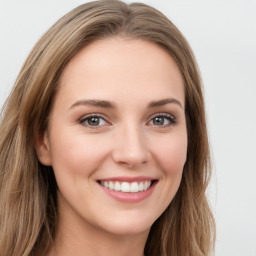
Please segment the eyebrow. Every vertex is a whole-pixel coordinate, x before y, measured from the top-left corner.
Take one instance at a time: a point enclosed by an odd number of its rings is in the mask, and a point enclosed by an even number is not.
[[[177,100],[173,98],[168,98],[166,99],[159,100],[157,101],[153,101],[150,103],[149,103],[148,107],[151,108],[155,107],[159,107],[163,106],[167,104],[173,103],[179,105],[183,110],[183,107],[180,101]]]
[[[80,100],[76,102],[69,108],[71,109],[77,106],[84,105],[94,106],[96,107],[107,108],[111,109],[115,108],[115,104],[111,102],[103,100]]]
[[[97,100],[91,99],[93,100],[80,100],[71,105],[70,109],[71,109],[77,106],[85,105],[97,107],[103,108],[112,109],[116,108],[115,104],[112,102],[104,100]],[[166,99],[159,100],[157,101],[153,101],[148,104],[148,108],[152,108],[164,106],[164,105],[173,103],[178,105],[183,109],[181,102],[173,98],[168,98]]]

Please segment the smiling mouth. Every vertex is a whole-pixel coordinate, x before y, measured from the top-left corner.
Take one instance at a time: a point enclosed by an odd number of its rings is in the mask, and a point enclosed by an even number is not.
[[[117,181],[98,181],[99,184],[104,187],[110,190],[122,192],[127,193],[136,193],[148,190],[156,181],[157,180],[148,180],[144,181],[135,182],[131,182],[123,181],[125,182]]]

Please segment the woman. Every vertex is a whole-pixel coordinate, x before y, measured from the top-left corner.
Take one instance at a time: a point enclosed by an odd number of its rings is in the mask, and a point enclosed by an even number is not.
[[[128,5],[121,1],[94,1],[80,6],[63,17],[41,38],[28,57],[18,77],[13,90],[2,112],[0,148],[1,177],[0,182],[0,247],[2,256],[49,255],[156,255],[209,255],[213,249],[214,239],[214,221],[205,194],[210,175],[209,151],[203,99],[199,73],[191,49],[180,32],[164,15],[147,5],[135,3]]]

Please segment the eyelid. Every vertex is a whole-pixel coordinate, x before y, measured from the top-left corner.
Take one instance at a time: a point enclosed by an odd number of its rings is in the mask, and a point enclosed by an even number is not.
[[[175,119],[175,116],[172,114],[164,112],[159,112],[154,114],[149,118],[151,119],[158,116],[163,116],[170,117],[174,119]]]

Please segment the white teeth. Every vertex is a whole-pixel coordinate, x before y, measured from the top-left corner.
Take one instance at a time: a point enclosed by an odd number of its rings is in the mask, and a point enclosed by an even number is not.
[[[114,189],[114,184],[111,180],[109,183],[109,189],[112,190]]]
[[[121,186],[119,182],[117,181],[116,180],[114,190],[116,191],[120,191],[121,190]]]
[[[130,191],[133,192],[139,192],[139,186],[137,182],[132,182],[130,186]]]
[[[109,181],[101,181],[100,184],[105,187],[111,190],[124,192],[129,193],[129,192],[134,193],[147,190],[151,185],[151,181],[135,182],[130,183],[128,182]]]
[[[144,189],[144,187],[143,182],[140,182],[139,185],[139,191],[143,191]]]
[[[130,192],[130,184],[127,182],[122,182],[121,185],[121,191],[124,192]]]
[[[109,184],[108,186],[108,182],[104,181],[102,185],[107,188],[108,188]]]

